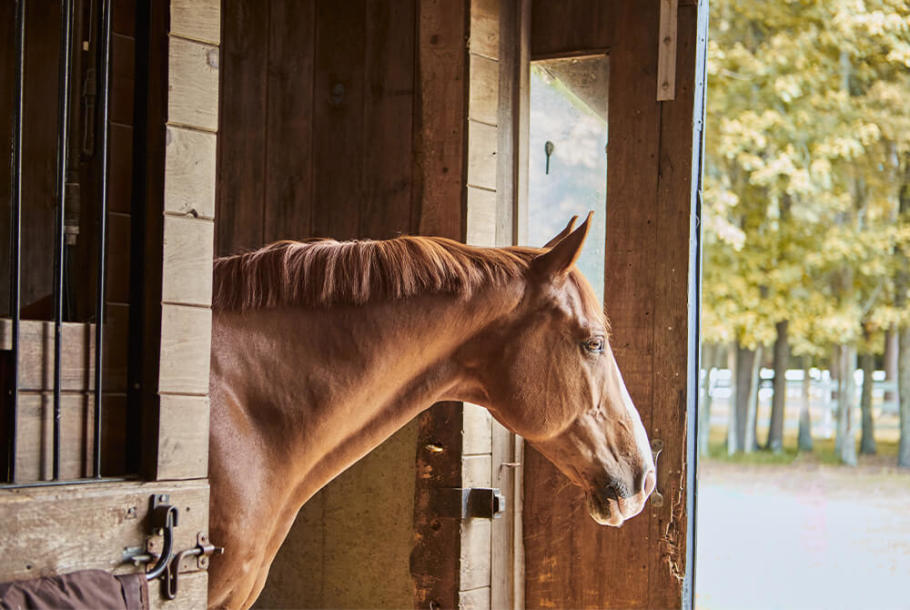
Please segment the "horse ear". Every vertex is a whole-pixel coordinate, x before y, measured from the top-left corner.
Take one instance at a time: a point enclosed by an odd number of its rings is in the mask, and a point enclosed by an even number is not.
[[[532,262],[532,268],[538,273],[546,277],[564,277],[578,258],[588,232],[593,210],[581,225],[549,250],[537,256]]]
[[[578,217],[576,214],[570,220],[566,226],[562,231],[547,242],[543,247],[545,249],[551,248],[561,241],[570,234],[573,229]]]

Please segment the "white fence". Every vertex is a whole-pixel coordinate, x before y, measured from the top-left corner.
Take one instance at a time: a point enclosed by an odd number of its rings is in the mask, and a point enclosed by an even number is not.
[[[831,376],[829,371],[814,368],[809,371],[810,378],[809,401],[813,437],[832,438],[835,432],[835,415],[837,408],[837,382]],[[885,381],[885,371],[875,371],[872,376],[873,386],[872,401],[877,433],[896,429],[898,408],[896,395],[897,387],[896,381]],[[731,396],[731,373],[729,369],[717,368],[712,371],[709,391],[711,396],[711,426],[727,425]],[[804,395],[803,383],[804,371],[800,369],[786,370],[787,396],[785,418],[785,430],[796,430]],[[773,393],[772,387],[774,374],[773,369],[761,368],[758,394],[759,428],[766,427]],[[863,371],[855,371],[856,393],[853,403],[857,411],[854,421],[854,430],[859,430],[859,399],[863,384]],[[706,370],[702,368],[699,400],[703,397]]]

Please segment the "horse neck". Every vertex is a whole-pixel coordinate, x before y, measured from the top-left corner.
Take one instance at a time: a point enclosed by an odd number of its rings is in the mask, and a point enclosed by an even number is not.
[[[516,306],[522,291],[516,283],[504,288],[485,288],[469,298],[444,295],[415,297],[391,302],[313,310],[291,308],[244,313],[215,312],[213,332],[212,367],[212,394],[213,420],[242,422],[254,445],[268,447],[288,476],[297,482],[297,501],[302,501],[413,418],[417,413],[439,400],[476,400],[474,383],[454,355],[479,331]],[[237,430],[213,430],[213,434],[237,434]]]

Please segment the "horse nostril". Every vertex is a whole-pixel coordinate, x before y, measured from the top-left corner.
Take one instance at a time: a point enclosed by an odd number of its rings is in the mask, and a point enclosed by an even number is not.
[[[648,471],[643,479],[642,487],[642,491],[645,497],[648,497],[656,487],[656,475],[653,468]]]

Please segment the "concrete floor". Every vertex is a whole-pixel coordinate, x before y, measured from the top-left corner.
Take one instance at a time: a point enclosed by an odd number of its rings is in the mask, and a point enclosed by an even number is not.
[[[791,465],[742,465],[701,460],[699,467],[696,562],[696,607],[704,610],[731,609],[811,608],[828,609],[910,609],[910,472],[897,471],[888,460],[871,458],[852,468],[798,461]]]

